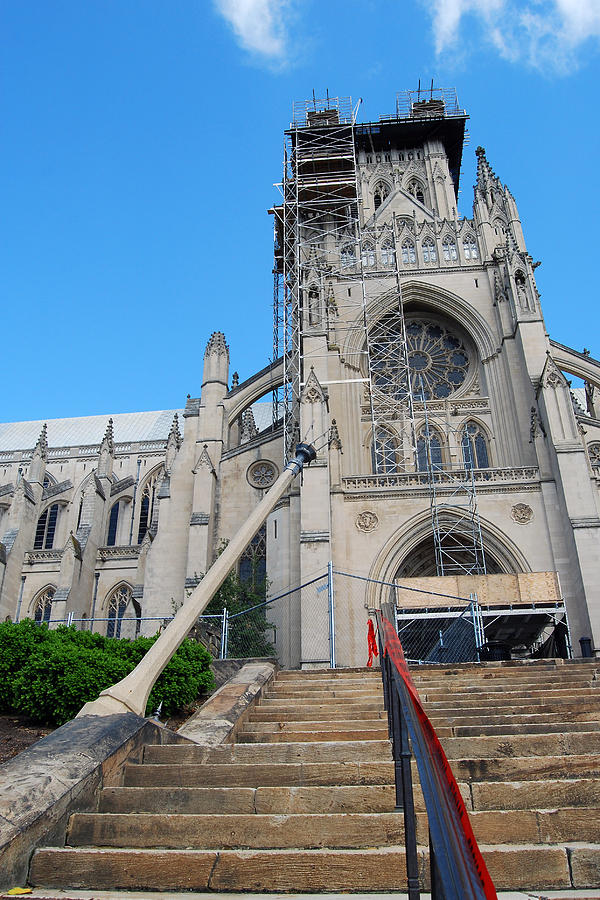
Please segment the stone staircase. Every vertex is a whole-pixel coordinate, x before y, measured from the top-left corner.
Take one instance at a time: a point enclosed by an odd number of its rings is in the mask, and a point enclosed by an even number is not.
[[[65,847],[38,849],[31,862],[30,883],[44,888],[256,892],[396,891],[405,889],[403,815],[394,811],[393,771],[378,670],[281,671],[232,744],[210,748],[194,745],[146,746],[142,763],[125,766],[122,785],[102,790],[97,811],[72,815]],[[600,886],[600,678],[595,662],[540,663],[420,668],[413,677],[454,769],[483,854],[498,890],[569,890]],[[415,793],[421,873],[427,884],[427,821],[417,779]]]

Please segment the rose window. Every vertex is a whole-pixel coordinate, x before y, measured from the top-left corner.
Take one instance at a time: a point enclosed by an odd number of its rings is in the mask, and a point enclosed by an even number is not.
[[[247,479],[252,486],[259,489],[267,489],[274,483],[278,476],[278,472],[276,467],[272,462],[260,460],[251,464],[247,471]]]
[[[445,326],[423,319],[410,319],[405,323],[406,337],[406,347],[413,397],[418,400],[444,399],[464,385],[469,369],[469,354],[461,338]],[[370,334],[369,344],[372,376],[374,387],[391,396],[398,397],[406,391],[402,382],[402,370],[399,365],[402,351],[400,340],[400,320],[396,314],[390,314],[380,320]]]

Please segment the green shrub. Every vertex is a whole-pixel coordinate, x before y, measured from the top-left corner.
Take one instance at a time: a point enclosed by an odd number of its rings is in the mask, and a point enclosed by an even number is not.
[[[126,676],[140,661],[156,639],[140,637],[134,640],[110,638],[64,626],[50,631],[46,625],[36,625],[28,619],[18,624],[2,623],[0,629],[0,708],[4,712],[26,714],[41,722],[59,725],[74,717],[85,703],[96,698],[100,692]],[[150,696],[146,712],[150,715],[162,701],[164,715],[170,715],[195,701],[198,696],[213,687],[214,681],[210,667],[211,655],[199,644],[186,639],[157,681]]]

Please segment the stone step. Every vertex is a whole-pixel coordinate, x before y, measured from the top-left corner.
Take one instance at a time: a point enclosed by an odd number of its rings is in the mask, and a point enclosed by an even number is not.
[[[233,745],[210,747],[189,744],[169,745],[147,745],[144,749],[144,762],[155,764],[195,764],[206,763],[211,765],[254,764],[265,767],[277,763],[329,763],[338,764],[389,761],[391,757],[390,742],[386,741],[345,742]],[[471,737],[451,737],[444,740],[444,749],[449,760],[474,757],[485,759],[523,757],[543,757],[600,754],[600,731],[595,727],[592,731],[567,734],[557,733],[532,735],[524,734]]]
[[[425,709],[434,727],[441,725],[466,725],[475,724],[490,725],[506,723],[511,724],[550,722],[568,723],[585,721],[591,722],[600,720],[600,704],[573,703],[563,705],[538,707],[506,707],[495,705],[487,707],[465,708],[457,710],[431,708],[429,704],[425,704]],[[387,728],[387,716],[382,709],[378,717],[372,716],[368,718],[342,718],[323,711],[312,719],[304,718],[304,712],[282,710],[281,713],[263,712],[259,708],[244,726],[244,732],[255,732],[274,733],[285,730],[308,731],[312,730],[325,731],[377,728],[383,729]]]
[[[488,689],[487,684],[485,689],[476,689],[456,692],[446,689],[432,689],[427,686],[417,690],[422,702],[438,701],[443,700],[451,704],[455,699],[462,700],[468,700],[472,698],[485,703],[498,702],[499,697],[504,702],[509,702],[513,700],[546,697],[549,703],[553,697],[575,699],[579,697],[594,698],[600,703],[600,693],[598,688],[584,687],[579,688],[571,687],[549,689],[541,685],[525,689],[514,689],[508,686],[504,687],[500,686],[495,689]]]
[[[212,764],[251,763],[266,765],[274,763],[294,763],[298,762],[333,763],[380,761],[388,761],[391,757],[390,744],[388,740],[379,741],[343,742],[329,741],[320,743],[256,744],[251,745],[233,744],[210,747],[188,744],[162,746],[156,745],[146,745],[144,749],[144,762],[153,763],[208,763]]]
[[[403,841],[404,829],[402,813],[393,812],[374,815],[369,813],[274,815],[255,814],[243,815],[212,815],[156,813],[76,813],[71,818],[68,833],[68,846],[149,847],[207,849],[319,847],[341,847],[386,846]],[[516,810],[470,811],[469,817],[478,842],[495,844],[512,843],[600,842],[600,820],[595,809],[581,807],[556,810]],[[427,844],[428,823],[426,813],[417,813],[417,838],[420,843]]]
[[[287,721],[347,721],[350,717],[356,724],[356,720],[387,719],[387,715],[382,704],[378,706],[364,710],[352,711],[344,706],[340,707],[315,706],[297,707],[292,708],[285,706],[275,708],[257,707],[255,711],[250,714],[249,721],[256,721],[270,722]]]
[[[428,711],[429,717],[436,730],[439,725],[451,726],[466,725],[475,725],[479,723],[483,726],[489,726],[506,724],[513,725],[524,725],[527,732],[529,724],[558,723],[567,724],[583,722],[598,722],[600,718],[600,708],[579,710],[560,708],[554,711],[545,713],[533,712],[526,713],[500,712],[491,710],[482,716],[479,712],[467,713],[460,712],[453,715],[446,713],[442,714],[437,711]]]
[[[379,729],[363,729],[360,722],[355,723],[354,730],[342,729],[325,731],[279,730],[268,733],[257,733],[250,731],[243,731],[237,735],[237,743],[256,743],[309,742],[338,741],[358,741],[383,740],[388,737],[387,723],[382,721]]]
[[[379,762],[291,763],[251,764],[198,765],[189,763],[183,766],[176,764],[127,764],[123,774],[123,786],[133,787],[148,786],[236,787],[283,786],[394,784],[394,767],[393,760]],[[481,761],[484,766],[486,761]]]
[[[303,731],[309,731],[316,730],[321,731],[350,730],[358,726],[361,730],[368,729],[378,729],[385,728],[387,738],[387,719],[381,718],[354,720],[302,720],[284,721],[268,720],[264,721],[257,717],[253,717],[250,721],[245,722],[243,728],[245,733],[251,732],[268,734],[286,730]]]
[[[442,674],[432,673],[421,677],[419,670],[411,669],[411,676],[416,685],[425,684],[452,686],[468,684],[478,684],[483,685],[493,683],[511,684],[520,683],[540,683],[556,685],[565,682],[577,684],[588,682],[593,683],[600,673],[600,666],[575,671],[571,670],[539,671],[499,670],[487,673],[482,671],[454,675],[450,673]]]
[[[568,734],[556,733],[535,735],[523,734],[492,736],[483,735],[478,737],[453,737],[444,739],[444,750],[449,760],[476,756],[483,759],[531,756],[533,757],[590,754],[600,754],[600,732],[595,725],[592,731]]]
[[[278,814],[344,812],[391,812],[396,804],[393,784],[383,784],[233,787],[194,787],[197,775],[182,768],[180,786],[153,787],[109,787],[100,792],[99,812],[164,812],[167,808],[176,813],[231,814]],[[575,778],[566,778],[513,781],[490,781],[458,782],[467,808],[476,810],[547,809],[600,805],[600,778],[584,777],[580,774]],[[415,803],[417,809],[424,809],[420,787],[415,784]]]
[[[495,735],[499,736],[524,734],[533,735],[560,733],[589,732],[598,729],[597,721],[588,721],[581,722],[565,722],[520,724],[476,725],[459,725],[448,728],[440,726],[435,728],[439,737],[446,737],[450,735],[456,737],[478,737]]]
[[[310,695],[301,695],[292,701],[288,698],[267,697],[261,698],[258,708],[271,709],[284,709],[291,710],[307,708],[343,708],[358,711],[383,708],[383,693],[362,700],[354,698],[346,699],[334,698],[321,700]]]
[[[573,779],[551,779],[517,782],[508,781],[498,782],[476,782],[471,785],[472,807],[477,810],[494,809],[559,809],[565,807],[591,807],[600,805],[600,778],[580,777]]]
[[[361,814],[263,815],[98,814],[78,813],[71,817],[68,835],[68,846],[96,846],[101,847],[221,849],[251,848],[255,849],[306,848],[356,848],[402,844],[404,837],[404,816],[395,812],[375,814]],[[427,816],[422,812],[419,816],[419,832],[423,842],[427,841]]]
[[[492,703],[482,703],[478,697],[458,698],[453,700],[433,701],[424,701],[423,705],[427,710],[432,711],[455,713],[459,711],[469,710],[486,712],[491,709],[512,709],[516,711],[531,710],[537,712],[550,712],[556,709],[600,709],[600,698],[592,697],[556,697],[540,694],[540,696],[508,702],[500,697],[494,697]]]
[[[394,765],[392,760],[387,762],[365,763],[341,763],[273,764],[269,766],[255,764],[239,765],[173,765],[127,764],[123,774],[123,786],[132,787],[148,786],[229,787],[393,784],[394,780]],[[464,782],[491,781],[529,781],[543,779],[571,779],[585,777],[600,777],[600,756],[592,754],[578,756],[522,757],[487,759],[459,759],[450,761],[456,779]],[[416,764],[413,763],[415,784],[417,779]]]
[[[346,667],[333,669],[327,668],[322,668],[306,670],[278,670],[277,677],[278,681],[290,680],[294,681],[331,680],[345,680],[370,679],[381,680],[381,671],[377,668],[355,667]]]
[[[309,850],[173,850],[51,848],[38,850],[33,857],[30,878],[32,884],[64,888],[152,890],[159,884],[163,890],[265,892],[398,891],[405,887],[404,852],[398,847],[352,850],[319,849]],[[481,850],[497,889],[559,889],[596,887],[600,849],[598,845],[581,843],[563,847],[534,845],[481,845]],[[419,866],[424,887],[428,886],[427,849],[419,847]]]
[[[268,692],[282,693],[288,696],[296,696],[297,694],[339,691],[345,692],[355,690],[375,693],[382,690],[382,681],[380,677],[376,679],[364,680],[352,680],[348,679],[342,682],[337,681],[307,681],[299,680],[295,682],[290,680],[282,681],[278,678],[269,685]]]
[[[343,704],[350,703],[383,703],[383,691],[304,691],[291,694],[284,691],[271,690],[264,693],[260,701],[263,704],[266,699],[275,703],[288,705],[292,707],[299,703],[325,703],[334,704],[339,703]]]
[[[317,786],[272,786],[219,788],[215,787],[112,787],[103,789],[99,795],[99,812],[127,813],[136,812],[164,813],[166,809],[173,813],[186,814],[267,814],[280,815],[318,813],[388,813],[393,811],[395,806],[395,793],[393,784],[383,785]],[[424,809],[420,790],[415,786],[415,805],[420,811]],[[469,786],[461,785],[466,801],[470,804]]]

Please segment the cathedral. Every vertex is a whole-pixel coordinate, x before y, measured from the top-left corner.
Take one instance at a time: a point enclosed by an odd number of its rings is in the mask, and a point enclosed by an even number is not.
[[[275,238],[274,362],[242,382],[231,370],[226,336],[216,331],[207,340],[201,384],[181,409],[0,424],[0,613],[3,620],[66,621],[110,635],[150,634],[184,602],[220,551],[275,481],[298,439],[314,444],[318,456],[273,510],[239,562],[240,577],[257,568],[266,572],[267,598],[287,597],[266,613],[276,653],[285,666],[364,665],[368,611],[392,597],[403,623],[438,634],[470,602],[477,611],[482,646],[496,644],[516,657],[547,653],[591,656],[600,645],[600,494],[600,361],[547,335],[535,277],[537,263],[528,252],[516,201],[479,146],[471,217],[458,215],[457,199],[467,117],[452,90],[398,94],[395,111],[363,124],[350,100],[334,98],[295,104],[286,142],[279,202],[271,209]]]

